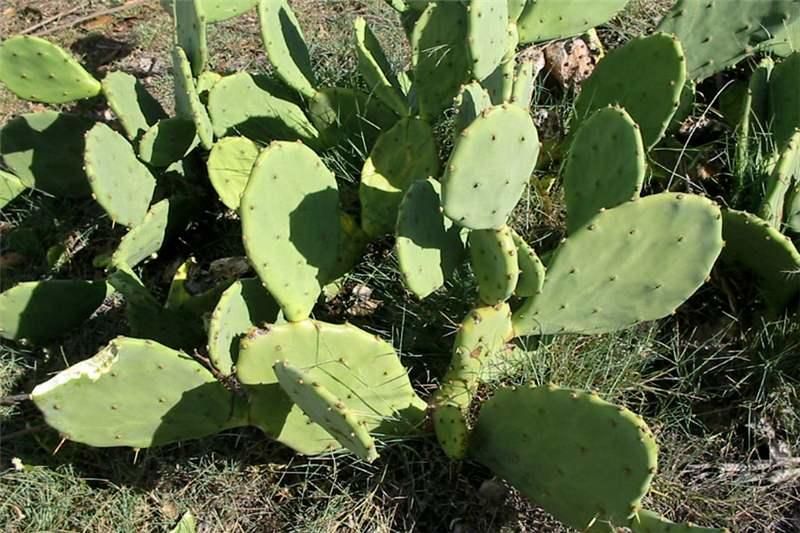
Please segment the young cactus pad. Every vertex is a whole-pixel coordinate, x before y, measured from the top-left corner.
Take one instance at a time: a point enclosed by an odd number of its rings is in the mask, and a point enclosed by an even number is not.
[[[158,168],[168,167],[172,164],[181,160],[195,148],[199,142],[196,126],[192,120],[180,117],[173,117],[161,120],[147,130],[142,136],[139,143],[139,158],[144,162]]]
[[[390,344],[351,325],[335,325],[309,320],[301,322],[275,325],[262,330],[253,330],[242,339],[237,366],[237,376],[249,394],[251,423],[301,454],[312,455],[338,448],[339,444],[319,424],[309,424],[305,415],[280,388],[273,369],[275,363],[286,360],[326,388],[336,397],[341,399],[356,416],[365,422],[365,429],[375,435],[409,434],[424,420],[426,404],[414,393],[404,367]]]
[[[657,447],[652,434],[642,419],[626,409],[608,403],[593,394],[552,387],[519,387],[500,390],[482,407],[471,440],[470,455],[510,483],[521,492],[566,525],[584,531],[596,521],[624,524],[639,508],[641,500],[648,490],[657,466]]]
[[[517,335],[544,335],[562,333],[598,334],[625,328],[640,322],[658,319],[672,313],[704,283],[723,247],[721,214],[717,205],[703,197],[685,194],[663,193],[632,201],[600,213],[589,221],[587,225],[564,240],[549,263],[546,279],[541,293],[529,299],[514,313],[514,328]]]
[[[517,255],[519,270],[519,276],[514,294],[520,297],[527,297],[534,296],[542,290],[546,274],[546,268],[532,247],[524,241],[522,237],[512,230],[512,235],[517,251]]]
[[[285,317],[291,321],[299,321],[308,317],[330,272],[336,268],[339,237],[339,198],[335,177],[312,150],[301,143],[276,141],[262,152],[253,168],[251,176],[242,198],[240,210],[242,219],[243,239],[248,258],[264,284],[283,309]]]
[[[286,0],[262,0],[258,5],[262,39],[270,61],[279,77],[290,87],[307,98],[313,97],[316,92],[316,80],[313,73],[307,46],[300,27],[294,13]]]
[[[102,81],[103,93],[112,109],[122,125],[128,139],[132,141],[136,140],[146,131],[159,120],[166,117],[165,113],[159,102],[149,93],[137,78],[124,72],[110,72]]]
[[[357,17],[354,22],[354,26],[356,49],[358,56],[359,70],[370,90],[399,116],[407,115],[409,111],[409,105],[391,66],[379,42],[362,17]]]
[[[77,280],[46,280],[34,282],[24,282],[0,293],[0,337],[12,340],[26,339],[35,344],[42,344],[57,338],[78,327],[94,313],[111,291],[105,282],[97,282]]]
[[[208,23],[215,23],[227,20],[238,16],[252,9],[257,5],[259,0],[202,0],[202,4]]]
[[[153,341],[118,337],[94,356],[70,367],[33,389],[32,398],[48,424],[70,440],[98,447],[123,446],[143,448],[207,436],[229,428],[246,425],[243,404],[201,365],[186,354],[168,348]]]
[[[469,442],[469,428],[463,412],[457,405],[443,405],[435,408],[432,417],[437,439],[448,458],[455,460],[461,460],[466,456]]]
[[[791,139],[800,124],[800,96],[796,90],[800,80],[800,53],[794,53],[782,62],[776,65],[769,76],[769,94],[768,98],[770,110],[766,124],[758,125],[764,128],[768,125],[773,135],[772,141],[778,149],[783,149]]]
[[[461,133],[455,145],[442,180],[442,202],[445,214],[460,225],[472,229],[497,229],[503,226],[519,200],[533,172],[539,153],[539,143],[537,131],[528,112],[514,105],[503,105],[488,109]]]
[[[800,130],[796,130],[786,145],[766,184],[765,196],[758,212],[759,216],[776,228],[780,230],[784,218],[785,202],[792,183],[800,180]]]
[[[358,419],[341,399],[334,395],[314,378],[284,361],[278,361],[272,367],[282,389],[310,420],[324,429],[342,445],[364,460],[372,462],[379,457],[374,441],[365,427],[364,421]]]
[[[526,110],[530,108],[532,101],[536,83],[536,78],[538,74],[544,66],[544,62],[538,62],[533,58],[528,58],[518,63],[515,68],[511,100],[512,103]]]
[[[169,220],[170,208],[170,199],[164,199],[155,204],[149,209],[142,222],[131,229],[122,239],[119,246],[112,256],[112,265],[120,265],[130,267],[134,267],[144,260],[159,251],[165,239]]]
[[[456,142],[460,133],[480,116],[482,112],[492,106],[492,101],[488,92],[476,80],[463,86],[455,100],[455,104],[457,111],[453,128]]]
[[[576,129],[581,122],[589,118],[593,111],[611,105],[618,105],[625,109],[640,127],[645,147],[649,150],[661,139],[679,105],[681,93],[686,81],[686,64],[681,44],[675,37],[664,34],[656,34],[646,37],[636,38],[610,53],[599,62],[594,72],[584,84],[581,92],[575,103],[574,119],[571,128]],[[630,65],[638,65],[639,71],[636,76],[630,76]]]
[[[709,528],[697,526],[689,524],[680,524],[672,522],[652,511],[642,510],[637,513],[635,517],[630,520],[629,527],[633,533],[730,533],[727,528]]]
[[[396,229],[396,251],[400,270],[407,288],[421,300],[444,285],[445,279],[463,262],[465,251],[460,228],[442,214],[440,203],[440,184],[432,178],[412,184],[400,204]]]
[[[177,115],[182,118],[190,119],[194,122],[200,142],[205,149],[210,150],[213,144],[214,137],[213,128],[206,108],[200,100],[193,77],[189,61],[184,50],[176,46],[173,50],[173,67],[175,82],[175,104]],[[189,2],[178,2],[181,4]]]
[[[212,149],[207,162],[209,179],[221,200],[229,209],[238,210],[242,195],[248,182],[252,169],[260,153],[258,145],[246,137],[225,137],[216,143]]]
[[[563,177],[563,183],[567,215],[567,226],[570,233],[581,228],[602,209],[614,207],[638,197],[644,180],[647,162],[641,135],[638,127],[624,109],[609,107],[594,112],[591,117],[581,124],[573,139],[568,155]]]
[[[18,178],[13,174],[0,170],[0,210],[13,200],[28,187]]]
[[[528,2],[517,20],[520,44],[524,44],[561,39],[580,34],[596,26],[603,24],[611,19],[624,8],[629,0],[595,0],[590,3],[580,0],[537,0]]]
[[[19,97],[28,100],[54,104],[66,103],[96,96],[101,90],[101,84],[90,74],[69,54],[61,48],[41,38],[24,35],[11,37],[0,44],[0,80],[8,89]]]
[[[174,5],[174,23],[175,45],[184,51],[190,64],[191,77],[197,77],[204,71],[209,55],[207,43],[207,21],[202,0],[175,0]]]
[[[492,305],[506,301],[512,294],[517,284],[519,273],[519,266],[517,256],[517,248],[512,236],[512,231],[507,225],[497,230],[474,230],[469,233],[469,248],[470,262],[478,284],[480,301],[487,305]]]
[[[506,1],[489,0],[470,0],[467,11],[467,41],[471,62],[472,77],[477,80],[482,80],[496,70],[503,60],[506,50],[509,20],[508,5]]]
[[[361,208],[362,229],[369,235],[375,237],[392,232],[395,228],[399,205],[406,191],[414,182],[437,176],[439,167],[438,153],[432,129],[427,122],[419,118],[407,118],[400,121],[379,137],[362,169],[359,193]]]

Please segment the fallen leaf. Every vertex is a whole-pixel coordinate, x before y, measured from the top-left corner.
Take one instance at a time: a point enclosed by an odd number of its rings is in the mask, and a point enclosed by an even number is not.
[[[102,15],[88,21],[81,26],[87,30],[92,30],[106,27],[112,23],[114,19],[111,15]]]

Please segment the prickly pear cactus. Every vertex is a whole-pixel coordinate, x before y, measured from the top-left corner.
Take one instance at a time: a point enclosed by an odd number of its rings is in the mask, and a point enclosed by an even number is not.
[[[476,80],[463,86],[455,100],[455,104],[457,111],[455,118],[453,129],[456,142],[460,133],[480,116],[482,112],[492,106],[492,101],[488,92]]]
[[[174,28],[176,48],[180,48],[184,51],[190,66],[191,77],[197,77],[204,71],[208,60],[207,31],[207,20],[203,0],[176,0],[174,4]]]
[[[800,131],[795,131],[782,152],[779,159],[766,184],[765,195],[758,212],[760,217],[780,231],[784,216],[785,201],[792,183],[800,180]]]
[[[400,84],[379,42],[362,17],[358,17],[354,22],[355,41],[359,64],[359,69],[370,90],[399,116],[403,116],[409,113],[409,106]]]
[[[467,14],[467,44],[471,61],[471,69],[472,77],[477,80],[482,80],[494,72],[501,63],[506,52],[507,36],[509,21],[508,5],[506,1],[486,0],[471,0],[468,5]]]
[[[782,62],[776,65],[769,76],[769,94],[768,98],[770,110],[765,126],[768,126],[773,135],[773,143],[779,149],[783,149],[791,139],[800,124],[800,97],[795,89],[800,81],[800,53],[794,53]]]
[[[438,441],[445,453],[450,459],[457,460],[461,460],[465,458],[467,454],[469,442],[469,428],[463,412],[457,405],[444,405],[436,407],[432,415],[436,436]]]
[[[202,0],[202,4],[208,23],[215,23],[227,20],[238,16],[252,9],[258,4],[258,0]]]
[[[130,267],[134,267],[144,260],[159,251],[165,239],[169,220],[170,208],[170,199],[164,199],[155,204],[149,209],[141,223],[133,227],[122,239],[119,246],[112,256],[112,265],[120,265]]]
[[[136,77],[123,72],[111,72],[102,80],[102,89],[108,103],[122,125],[128,139],[134,142],[152,126],[161,119],[166,117],[166,114],[158,101],[150,94]]]
[[[189,61],[185,52],[181,47],[175,47],[173,51],[173,66],[175,82],[175,101],[176,111],[179,117],[189,119],[194,122],[198,136],[203,147],[208,150],[212,149],[214,138],[213,128],[206,108],[201,101],[196,87]],[[177,2],[181,4],[191,2]]]
[[[308,110],[312,124],[318,129],[322,146],[329,147],[350,143],[362,152],[369,152],[380,134],[393,126],[399,117],[378,99],[357,89],[334,87],[328,87],[317,92],[309,103]]]
[[[536,80],[536,78],[541,68],[532,58],[521,61],[517,64],[515,69],[513,87],[510,102],[526,110],[531,107]]]
[[[144,162],[152,166],[159,168],[167,167],[181,160],[189,154],[200,142],[194,122],[185,118],[175,117],[161,120],[148,129],[141,137],[139,144],[139,158]]]
[[[546,274],[546,268],[532,247],[516,232],[512,230],[512,235],[514,243],[516,247],[516,253],[518,261],[519,273],[517,284],[514,290],[514,295],[521,297],[530,297],[539,294],[543,287]]]
[[[217,142],[212,149],[207,162],[209,179],[224,205],[233,210],[238,210],[240,202],[254,165],[260,153],[258,145],[246,137],[226,137]]]
[[[506,301],[513,293],[519,279],[519,265],[517,255],[517,248],[512,235],[512,231],[507,225],[497,230],[474,230],[469,233],[469,248],[470,262],[478,284],[480,301],[487,305],[493,305]]]
[[[24,191],[28,188],[21,180],[11,173],[0,170],[0,210],[4,207]]]
[[[293,11],[286,0],[262,0],[258,5],[258,10],[261,28],[262,39],[269,59],[279,77],[290,87],[307,98],[312,98],[316,92],[316,80],[311,67],[311,63],[307,47],[301,29]]]
[[[635,517],[631,520],[629,525],[633,533],[729,533],[728,528],[709,528],[697,526],[690,524],[679,524],[672,522],[652,511],[642,510],[637,513]]]
[[[520,44],[539,42],[565,38],[582,33],[609,20],[625,7],[629,0],[599,0],[589,3],[579,0],[536,0],[527,2],[517,21]]]

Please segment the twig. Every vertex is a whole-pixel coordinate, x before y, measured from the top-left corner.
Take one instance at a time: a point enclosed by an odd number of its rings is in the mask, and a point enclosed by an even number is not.
[[[49,17],[32,26],[29,27],[20,32],[22,35],[30,33],[52,22],[54,22],[71,14],[79,10],[81,6],[77,6],[65,12],[61,12],[51,17]]]
[[[11,406],[27,401],[31,400],[31,396],[28,394],[20,394],[16,395],[12,395],[3,397],[0,397],[0,406]]]
[[[111,15],[143,4],[148,0],[132,0],[124,5],[97,11],[91,14],[75,19],[64,24],[52,27],[36,33],[33,35],[41,36],[72,27],[77,25],[105,15]]]

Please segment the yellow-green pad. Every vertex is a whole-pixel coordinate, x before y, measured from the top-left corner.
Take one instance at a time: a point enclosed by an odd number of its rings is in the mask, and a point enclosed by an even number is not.
[[[127,446],[143,448],[208,436],[225,429],[245,425],[246,419],[242,403],[201,365],[186,354],[168,348],[153,341],[118,337],[92,357],[70,367],[32,390],[32,399],[44,416],[47,423],[68,439],[97,447]]]
[[[494,230],[472,230],[469,235],[469,250],[471,266],[479,287],[479,298],[485,305],[492,305],[506,301],[513,293],[518,281],[519,273],[519,267],[517,255],[517,248],[513,238],[511,229],[507,226]]]
[[[680,42],[673,35],[655,34],[645,37],[635,38],[607,55],[599,62],[592,75],[584,83],[580,94],[575,103],[574,117],[570,127],[574,130],[596,110],[611,105],[618,105],[625,109],[640,127],[645,147],[649,150],[660,140],[679,106],[681,93],[686,81],[686,62]],[[639,71],[635,77],[630,76],[631,64],[639,65]]]
[[[629,526],[633,533],[729,533],[728,528],[709,528],[697,526],[690,524],[681,524],[672,522],[652,511],[643,510],[638,512],[636,516],[631,519]]]
[[[207,18],[207,23],[215,23],[227,20],[233,18],[242,14],[253,8],[258,4],[258,0],[202,0],[201,3]]]
[[[133,227],[122,239],[119,246],[112,256],[112,265],[134,267],[147,258],[159,251],[165,239],[169,220],[170,204],[169,199],[164,199],[153,205],[149,210],[141,223]]]
[[[146,131],[139,142],[139,156],[141,160],[155,167],[163,168],[181,160],[193,150],[199,143],[196,126],[192,120],[179,117],[174,117],[161,120]]]
[[[25,190],[27,189],[27,186],[17,177],[10,173],[0,170],[0,209],[4,208],[9,203]]]
[[[309,103],[308,111],[310,119],[319,132],[323,146],[331,147],[348,142],[362,152],[369,152],[380,134],[394,125],[398,117],[376,97],[362,92],[356,89],[331,87],[322,89],[316,93]]]
[[[242,218],[243,242],[249,259],[265,286],[281,306],[287,320],[298,321],[308,317],[329,275],[336,267],[339,237],[339,201],[337,185],[333,174],[313,151],[301,143],[276,141],[263,151],[256,162],[241,201],[240,213]]]
[[[492,106],[492,101],[488,92],[476,80],[463,86],[459,94],[455,100],[455,104],[457,111],[454,123],[454,131],[456,142],[459,134],[483,113],[483,111]]]
[[[432,415],[436,436],[438,441],[445,453],[450,459],[457,460],[461,460],[466,456],[469,443],[469,429],[462,410],[458,406],[452,405],[443,405],[435,408]]]
[[[642,419],[627,409],[605,402],[595,395],[577,391],[552,387],[515,387],[500,390],[482,406],[471,440],[470,455],[566,525],[583,532],[594,523],[605,521],[623,525],[638,510],[642,498],[648,490],[657,466],[657,447],[652,433]]]
[[[302,322],[281,324],[250,332],[242,341],[237,364],[237,376],[247,391],[250,401],[250,421],[277,440],[303,454],[312,455],[339,448],[338,442],[322,427],[314,423],[309,424],[306,416],[283,391],[272,368],[278,361],[287,361],[307,374],[344,402],[354,415],[366,423],[365,428],[371,435],[407,435],[423,422],[427,405],[413,391],[405,369],[390,344],[349,324],[337,325],[308,320]]]
[[[471,64],[472,77],[477,80],[482,80],[491,74],[500,65],[506,52],[507,36],[509,21],[508,2],[493,0],[469,0],[467,11],[467,41]]]
[[[639,199],[599,213],[588,224],[565,239],[549,263],[542,292],[529,299],[515,312],[514,327],[517,335],[544,335],[562,333],[598,334],[625,328],[640,322],[658,319],[671,314],[704,283],[723,247],[721,214],[717,205],[705,198],[695,195],[664,193]]]
[[[438,152],[432,129],[427,122],[419,118],[408,118],[400,121],[379,137],[362,170],[359,192],[362,228],[368,235],[375,237],[392,232],[395,228],[399,205],[405,193],[414,182],[437,176],[439,165]]]
[[[790,190],[787,196],[785,207],[784,224],[789,230],[795,233],[800,233],[800,181],[797,181]]]
[[[546,268],[532,247],[516,232],[512,230],[512,236],[517,249],[517,255],[519,270],[519,276],[514,294],[520,297],[527,297],[534,296],[542,290],[546,274]]]
[[[794,53],[782,62],[777,64],[769,75],[768,87],[769,91],[768,99],[770,112],[766,118],[767,124],[755,125],[770,130],[773,135],[772,141],[777,149],[782,150],[791,139],[800,124],[800,96],[796,89],[800,81],[800,53]]]
[[[215,72],[209,71],[204,71],[196,80],[196,89],[203,103],[207,104],[208,95],[217,82],[221,80],[223,76]]]
[[[145,165],[138,160],[129,142],[122,136],[103,123],[97,123],[86,135],[84,160],[86,173],[95,199],[105,210],[113,222],[129,227],[136,226],[142,222],[148,210],[155,187],[155,179]]]
[[[512,94],[510,102],[528,111],[532,104],[533,95],[535,89],[536,77],[539,72],[539,68],[533,59],[527,59],[518,63],[515,68]]]
[[[240,340],[251,328],[258,326],[264,326],[277,320],[280,309],[258,279],[243,279],[235,282],[223,292],[211,316],[208,327],[208,346],[209,358],[215,368],[225,375],[230,375],[238,359]]]
[[[342,445],[362,459],[370,463],[379,457],[374,441],[365,427],[365,421],[360,420],[346,407],[346,403],[334,395],[312,377],[292,366],[287,361],[280,361],[273,364],[273,369],[282,389],[310,420],[324,429]]]
[[[780,157],[767,182],[764,198],[758,211],[758,215],[774,227],[780,230],[784,219],[785,203],[791,184],[800,180],[800,131],[796,130],[781,152]]]
[[[460,225],[472,229],[497,229],[503,226],[519,200],[533,172],[539,153],[539,141],[536,128],[528,112],[516,106],[504,104],[487,110],[462,131],[455,145],[442,180],[442,202],[445,214]]]
[[[567,226],[570,233],[578,230],[602,209],[612,208],[623,203],[639,197],[644,180],[647,162],[642,139],[639,128],[624,109],[616,107],[607,107],[594,112],[579,128],[572,141],[564,171],[563,183],[567,216]]]
[[[250,176],[253,167],[260,153],[259,146],[249,139],[244,137],[226,137],[217,142],[212,149],[207,162],[209,178],[220,199],[229,209],[238,210],[242,196]]]
[[[270,61],[278,76],[289,86],[307,98],[313,97],[316,92],[316,80],[313,73],[307,46],[302,31],[293,11],[286,0],[262,0],[258,5],[262,39]]]
[[[210,150],[213,144],[214,136],[212,124],[207,111],[200,99],[196,88],[188,58],[184,50],[176,46],[173,50],[173,66],[175,81],[175,92],[176,112],[179,117],[188,119],[194,122],[200,142],[205,149]]]
[[[57,338],[80,326],[103,302],[109,292],[105,282],[97,282],[77,280],[46,280],[42,281],[20,283],[0,294],[0,337],[12,340],[24,339],[36,344],[42,344]]]
[[[362,17],[357,17],[354,23],[355,40],[360,72],[370,90],[399,116],[409,115],[409,105],[391,66],[379,42]]]
[[[528,2],[517,21],[521,44],[561,39],[580,34],[596,26],[603,24],[613,18],[627,4],[629,0],[595,0],[588,2],[581,0],[536,0]]]
[[[170,533],[197,533],[197,523],[191,511],[186,511],[181,518],[174,528],[170,530]]]
[[[184,50],[190,65],[190,78],[199,76],[205,69],[208,58],[207,35],[207,23],[203,0],[178,0],[174,2],[175,46]]]
[[[433,179],[416,182],[410,186],[399,207],[396,231],[396,251],[400,270],[407,288],[421,300],[442,286],[445,280],[463,261],[465,250],[461,235],[461,229],[442,214],[440,202],[440,184]]]
[[[83,117],[49,111],[24,114],[8,122],[0,131],[0,153],[6,165],[27,187],[43,191],[58,196],[75,197],[86,196],[91,192],[86,174],[83,168],[84,163],[85,135],[95,123]]]
[[[137,78],[124,72],[117,72],[108,73],[102,82],[103,93],[107,100],[109,105],[119,120],[128,138],[132,141],[136,140],[153,125],[161,119],[166,117],[166,114],[158,101],[151,95]]]
[[[96,96],[101,91],[101,84],[90,74],[66,51],[44,39],[25,35],[12,37],[4,41],[0,47],[0,80],[8,89],[19,97],[28,100],[54,104],[64,103]]]

